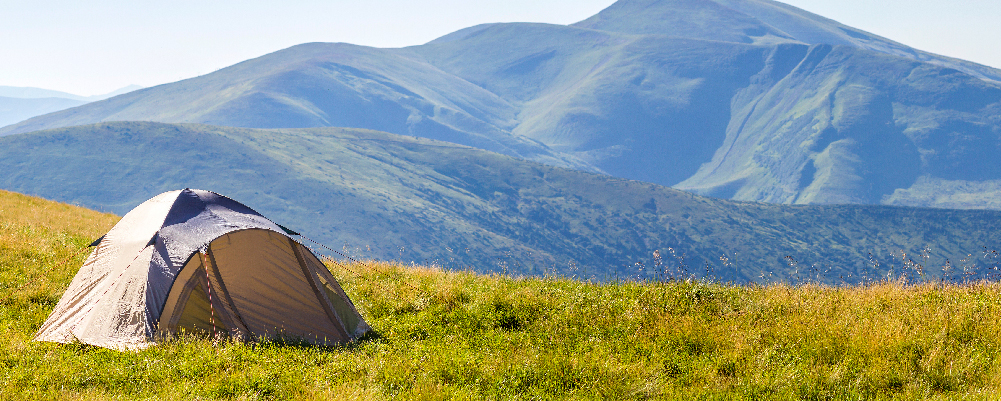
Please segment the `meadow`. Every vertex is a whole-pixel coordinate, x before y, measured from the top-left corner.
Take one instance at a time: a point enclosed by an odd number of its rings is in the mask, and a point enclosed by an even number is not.
[[[118,221],[116,216],[0,191],[0,399],[328,399],[336,397],[355,399],[997,399],[1001,394],[1001,346],[995,338],[1001,327],[1001,285],[983,282],[952,284],[887,281],[858,286],[787,285],[735,285],[706,281],[641,282],[627,281],[596,283],[560,277],[509,277],[373,261],[355,262],[333,261],[328,265],[375,332],[357,342],[335,347],[316,347],[284,342],[238,343],[191,337],[166,342],[133,354],[76,344],[63,345],[30,341],[59,298],[87,253],[79,251]]]

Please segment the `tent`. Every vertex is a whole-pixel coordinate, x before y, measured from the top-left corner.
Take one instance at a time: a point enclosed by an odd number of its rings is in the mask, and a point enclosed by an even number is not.
[[[185,189],[161,194],[143,203],[128,213],[103,237],[94,243],[95,248],[34,338],[39,341],[66,343],[75,341],[118,350],[137,350],[179,333],[205,333],[242,340],[289,338],[316,344],[333,344],[351,341],[371,330],[329,271],[311,251],[291,237],[294,233],[274,223],[243,204],[209,191]]]

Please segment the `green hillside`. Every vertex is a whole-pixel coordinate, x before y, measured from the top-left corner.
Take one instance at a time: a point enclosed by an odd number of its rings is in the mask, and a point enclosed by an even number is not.
[[[1001,249],[1001,212],[858,206],[793,206],[737,202],[701,197],[667,187],[548,166],[458,145],[367,130],[326,128],[262,130],[197,125],[121,122],[58,129],[0,138],[0,189],[27,193],[121,214],[158,193],[185,187],[213,190],[243,202],[270,218],[321,242],[360,257],[438,265],[452,269],[532,275],[558,273],[581,278],[653,278],[657,274],[712,276],[727,281],[857,282],[904,274],[916,276],[918,264],[931,276],[939,275],[948,259],[954,272],[972,269],[986,275],[997,261],[984,257],[984,250]],[[661,265],[652,255],[661,251]]]
[[[994,399],[1001,393],[999,344],[992,340],[1001,328],[999,287],[985,284],[905,286],[895,282],[843,288],[815,286],[730,286],[700,282],[595,284],[556,277],[520,279],[379,263],[330,264],[332,271],[377,334],[341,347],[315,347],[277,343],[214,343],[205,338],[191,337],[164,343],[133,354],[76,344],[62,345],[30,341],[82,263],[85,254],[74,252],[116,222],[116,217],[4,191],[0,194],[0,398],[21,400],[180,399],[680,399]]]

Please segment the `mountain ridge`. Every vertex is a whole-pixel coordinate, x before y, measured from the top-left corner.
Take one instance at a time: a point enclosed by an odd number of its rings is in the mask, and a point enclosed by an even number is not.
[[[60,98],[88,102],[107,99],[122,94],[144,88],[138,85],[129,85],[101,95],[82,96],[60,91],[31,87],[0,86],[0,97],[29,99],[46,98]]]
[[[16,123],[35,116],[74,107],[84,104],[86,102],[76,100],[56,97],[32,98],[17,98],[0,96],[0,126],[3,126]]]
[[[353,256],[433,264],[452,269],[530,275],[556,273],[601,279],[653,277],[654,251],[661,251],[663,267],[740,283],[805,279],[798,266],[814,265],[814,280],[835,284],[883,277],[891,268],[898,272],[928,245],[927,260],[920,260],[931,272],[949,260],[956,266],[989,267],[990,260],[979,258],[981,250],[1000,248],[1001,212],[846,205],[779,205],[714,199],[648,183],[554,167],[451,143],[368,130],[335,128],[277,129],[264,130],[189,124],[112,122],[0,137],[0,188],[122,214],[155,194],[186,187],[211,190],[238,200],[287,227]]]
[[[105,94],[86,97],[59,91],[30,87],[0,86],[0,127],[11,125],[38,116],[71,108],[95,101],[102,100],[139,89],[138,85],[131,85]]]

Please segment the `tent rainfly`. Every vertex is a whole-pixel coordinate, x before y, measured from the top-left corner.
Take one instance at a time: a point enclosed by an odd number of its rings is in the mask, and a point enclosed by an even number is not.
[[[313,253],[290,237],[291,233],[246,206],[231,199],[208,191],[186,189],[160,194],[135,208],[95,244],[96,248],[90,255],[51,314],[35,336],[35,340],[63,343],[78,342],[119,350],[137,350],[181,332],[200,332],[231,337],[238,340],[290,338],[315,344],[331,344],[351,341],[371,330],[328,270]]]

